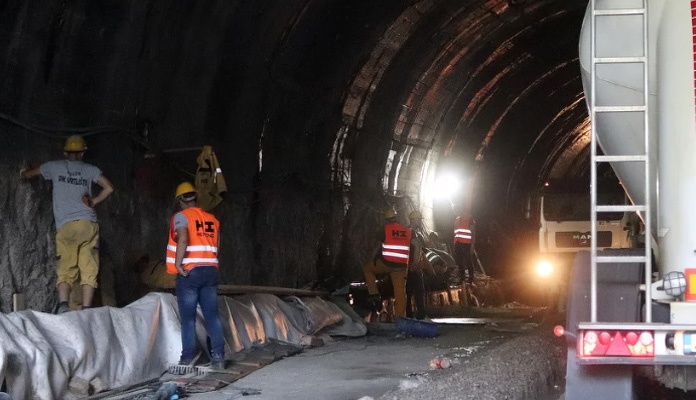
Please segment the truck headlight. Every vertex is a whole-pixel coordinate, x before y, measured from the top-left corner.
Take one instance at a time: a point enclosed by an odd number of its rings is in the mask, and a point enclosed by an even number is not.
[[[554,267],[552,263],[548,261],[544,260],[538,262],[535,269],[537,275],[544,278],[549,276],[553,273],[554,269]]]

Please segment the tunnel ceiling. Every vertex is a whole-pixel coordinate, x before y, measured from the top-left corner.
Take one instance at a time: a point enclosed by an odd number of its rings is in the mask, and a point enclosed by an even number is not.
[[[338,181],[358,187],[391,187],[410,195],[418,191],[425,165],[457,169],[477,178],[478,203],[485,204],[492,199],[514,202],[549,178],[584,177],[588,158],[587,119],[577,58],[577,40],[587,0],[427,0],[404,2],[382,2],[349,0],[168,2],[164,1],[112,2],[79,0],[64,2],[0,1],[2,51],[0,113],[4,121],[45,138],[54,149],[67,132],[83,132],[93,135],[102,157],[119,160],[107,151],[115,136],[145,152],[163,152],[179,166],[191,153],[170,151],[212,144],[219,150],[221,162],[235,174],[230,180],[231,192],[246,193],[261,184],[293,181],[312,186],[317,182]]]
[[[379,60],[389,56],[390,63],[371,62],[372,71],[363,70],[344,111],[348,121],[358,131],[389,130],[397,147],[403,145],[431,150],[441,167],[463,170],[465,174],[476,175],[479,203],[486,203],[488,199],[517,200],[550,178],[580,178],[587,175],[588,157],[587,115],[577,61],[578,35],[587,1],[553,1],[533,0],[513,2],[499,0],[495,1],[441,2],[418,2],[405,11],[381,41],[391,44],[399,38],[398,48],[387,54],[388,44],[379,46],[372,56]]]

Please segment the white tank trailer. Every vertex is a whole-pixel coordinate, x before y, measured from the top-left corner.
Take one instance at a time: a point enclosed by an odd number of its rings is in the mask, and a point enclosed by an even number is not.
[[[594,0],[594,10],[634,10],[620,15],[604,12],[592,14],[590,1],[581,32],[579,54],[582,77],[588,106],[593,103],[591,85],[594,72],[595,106],[644,105],[643,63],[616,62],[600,63],[593,69],[591,21],[595,18],[594,57],[636,57],[642,55],[644,35],[643,18],[647,18],[648,112],[624,112],[596,113],[595,124],[598,143],[606,155],[639,155],[646,154],[644,116],[648,117],[649,147],[647,153],[651,168],[649,190],[645,190],[644,164],[640,162],[613,162],[612,166],[634,205],[646,204],[645,193],[650,194],[651,232],[646,232],[646,243],[653,248],[653,280],[646,290],[644,265],[598,264],[596,278],[589,273],[590,255],[585,253],[575,261],[568,302],[566,329],[569,348],[568,354],[566,399],[628,399],[637,397],[632,386],[634,372],[654,379],[671,388],[696,390],[696,25],[696,0]],[[593,283],[597,286],[596,321],[590,321],[590,288]],[[651,300],[651,317],[646,317],[646,291]]]

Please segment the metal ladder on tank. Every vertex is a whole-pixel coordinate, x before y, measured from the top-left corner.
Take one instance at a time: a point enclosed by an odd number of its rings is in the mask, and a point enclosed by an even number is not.
[[[591,125],[591,288],[591,323],[597,323],[597,272],[598,264],[607,263],[645,263],[645,322],[652,323],[652,316],[650,290],[652,266],[651,261],[651,244],[650,239],[651,225],[649,141],[649,133],[648,106],[649,102],[648,83],[648,27],[647,0],[642,0],[642,7],[617,9],[596,8],[597,3],[610,5],[611,1],[591,0],[591,97],[590,111]],[[645,223],[646,241],[645,239],[645,253],[641,256],[598,256],[597,251],[597,214],[604,212],[641,212]],[[621,163],[629,162],[642,163],[644,170],[644,205],[597,205],[597,165],[604,162]],[[644,128],[644,154],[624,155],[597,155],[596,117],[603,113],[629,113],[641,113],[643,118]],[[627,64],[625,63],[640,64],[643,70],[643,105],[623,105],[597,106],[596,81],[597,66],[604,64]],[[642,15],[643,52],[641,56],[597,57],[596,40],[596,27],[598,18],[609,18]]]

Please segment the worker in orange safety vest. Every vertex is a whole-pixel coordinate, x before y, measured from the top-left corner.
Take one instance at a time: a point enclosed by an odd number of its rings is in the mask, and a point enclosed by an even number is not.
[[[471,248],[474,236],[473,230],[474,224],[470,214],[466,208],[462,206],[458,209],[459,213],[454,222],[454,244],[453,255],[460,272],[460,277],[465,284],[473,284],[474,272],[471,252]],[[454,207],[457,212],[456,206]]]
[[[371,298],[376,302],[375,298],[379,297],[379,292],[376,281],[376,274],[389,273],[392,282],[394,293],[394,317],[406,317],[406,281],[412,238],[411,229],[397,222],[395,212],[390,209],[385,212],[385,223],[380,245],[373,258],[363,268],[367,288]]]
[[[197,206],[197,195],[195,187],[190,182],[184,182],[177,187],[175,198],[181,210],[171,218],[166,253],[166,268],[168,273],[176,275],[176,294],[181,324],[182,353],[179,364],[193,367],[198,357],[196,329],[197,307],[200,304],[207,328],[210,341],[209,357],[212,369],[220,370],[225,368],[225,342],[218,312],[217,287],[219,283],[219,262],[217,257],[219,241],[219,222],[214,216]]]

